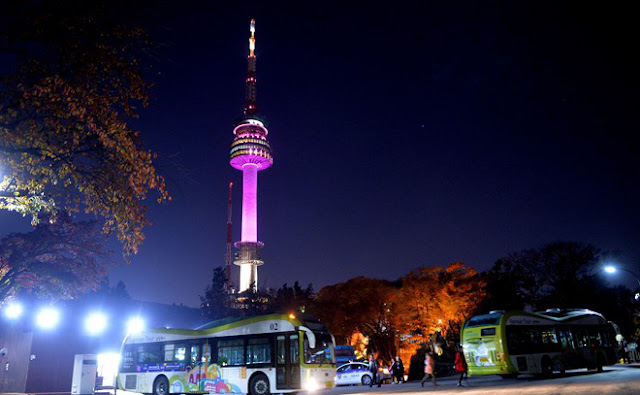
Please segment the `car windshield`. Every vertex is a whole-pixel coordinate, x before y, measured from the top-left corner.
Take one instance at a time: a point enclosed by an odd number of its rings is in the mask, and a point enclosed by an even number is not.
[[[331,336],[327,334],[318,333],[314,333],[316,340],[314,349],[310,347],[307,336],[305,334],[304,347],[305,362],[311,364],[330,364],[335,363],[334,350],[333,342]]]

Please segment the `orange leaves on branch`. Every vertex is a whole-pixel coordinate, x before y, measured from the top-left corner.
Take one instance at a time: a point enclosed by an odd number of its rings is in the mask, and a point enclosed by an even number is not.
[[[104,218],[103,229],[106,233],[115,233],[122,243],[125,257],[136,253],[144,238],[143,229],[148,223],[145,202],[151,192],[158,203],[170,199],[162,176],[157,173],[154,164],[155,154],[143,148],[138,132],[132,130],[128,123],[129,119],[137,117],[137,109],[147,105],[149,84],[143,76],[141,55],[150,42],[141,28],[123,26],[98,14],[88,17],[73,9],[63,13],[58,9],[58,15],[45,13],[32,21],[22,21],[21,27],[8,33],[23,49],[38,48],[25,56],[14,74],[5,79],[0,86],[0,163],[5,173],[4,192],[19,191],[36,202],[20,198],[0,199],[0,208],[33,215],[35,220],[42,209],[63,208],[74,211],[81,210]]]

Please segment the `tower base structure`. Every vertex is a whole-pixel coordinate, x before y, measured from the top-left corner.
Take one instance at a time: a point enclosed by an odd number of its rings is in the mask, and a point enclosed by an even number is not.
[[[256,242],[249,242],[241,241],[235,243],[235,247],[239,249],[234,264],[240,266],[240,281],[238,287],[238,292],[243,292],[248,290],[255,291],[257,290],[258,275],[257,274],[257,267],[264,264],[259,253],[259,249],[263,247],[263,243],[258,241]]]

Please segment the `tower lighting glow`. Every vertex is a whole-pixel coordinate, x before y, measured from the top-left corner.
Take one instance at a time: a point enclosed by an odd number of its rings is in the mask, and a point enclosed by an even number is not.
[[[6,306],[4,313],[5,315],[8,319],[15,319],[19,318],[22,314],[23,312],[23,308],[21,304],[17,303],[11,303]]]
[[[145,324],[144,320],[140,317],[133,317],[128,321],[127,326],[127,333],[129,334],[138,333],[144,330],[145,326]]]
[[[85,329],[89,335],[95,336],[102,334],[107,327],[107,317],[104,313],[98,312],[94,312],[87,317],[85,321]]]
[[[43,329],[49,330],[55,328],[58,324],[60,320],[60,315],[59,311],[54,308],[48,307],[49,308],[44,308],[40,310],[36,316],[36,322],[37,326]]]
[[[238,258],[233,262],[240,267],[240,280],[238,286],[239,292],[257,288],[258,278],[257,267],[264,263],[259,252],[264,244],[257,239],[257,194],[258,172],[271,167],[273,163],[272,151],[267,138],[268,131],[263,122],[259,120],[256,93],[257,82],[255,48],[256,43],[255,32],[255,20],[251,19],[250,27],[248,69],[246,81],[246,102],[242,119],[237,122],[233,132],[235,136],[231,145],[230,158],[231,166],[243,172],[241,240],[234,245],[239,249]]]

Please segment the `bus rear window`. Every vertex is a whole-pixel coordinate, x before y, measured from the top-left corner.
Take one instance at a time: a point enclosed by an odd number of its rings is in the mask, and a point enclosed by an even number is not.
[[[494,328],[483,328],[485,329],[481,329],[481,336],[491,336],[496,334],[496,329]]]

